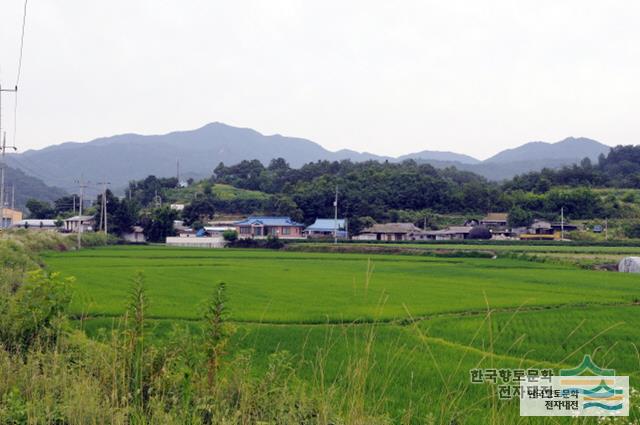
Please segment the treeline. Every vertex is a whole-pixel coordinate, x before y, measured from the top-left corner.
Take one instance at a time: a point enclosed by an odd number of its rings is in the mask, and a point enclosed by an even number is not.
[[[437,169],[430,165],[407,161],[401,163],[373,162],[354,163],[347,161],[336,162],[322,161],[308,164],[299,169],[291,168],[283,159],[275,159],[266,168],[258,161],[245,161],[233,166],[219,165],[214,171],[212,182],[229,184],[237,187],[275,194],[292,200],[292,206],[301,211],[303,220],[310,221],[317,217],[332,217],[336,186],[339,191],[341,215],[351,218],[387,221],[408,215],[403,212],[420,211],[426,218],[429,212],[441,214],[459,213],[470,216],[483,214],[489,211],[511,211],[515,209],[522,209],[533,215],[551,219],[557,218],[562,207],[568,217],[577,219],[600,217],[616,217],[622,214],[622,206],[617,199],[604,199],[588,186],[575,185],[571,187],[562,186],[558,183],[550,184],[543,190],[535,191],[518,184],[518,179],[500,184],[489,181],[472,173],[460,171],[453,168]]]
[[[453,213],[475,219],[488,211],[507,211],[520,225],[537,217],[553,220],[558,219],[562,207],[566,218],[579,219],[631,217],[635,210],[628,207],[636,202],[633,192],[621,197],[600,194],[595,188],[640,188],[640,147],[620,146],[612,149],[608,156],[601,156],[597,165],[586,159],[579,164],[555,170],[548,169],[521,175],[502,183],[491,182],[475,174],[451,168],[440,169],[410,160],[399,163],[380,162],[320,161],[293,168],[282,158],[274,159],[266,166],[257,160],[246,160],[229,167],[220,162],[209,179],[199,182],[190,181],[187,187],[180,187],[177,178],[159,178],[152,176],[130,183],[125,198],[119,199],[107,190],[107,207],[109,231],[120,235],[136,224],[142,225],[150,241],[160,240],[171,233],[171,223],[176,219],[183,219],[185,224],[200,227],[215,214],[248,214],[259,213],[291,216],[294,220],[309,223],[319,217],[332,217],[337,187],[339,199],[339,215],[350,219],[351,232],[355,232],[373,222],[409,220],[423,224],[432,215]],[[34,218],[47,218],[68,214],[72,204],[72,197],[63,197],[50,204],[33,200],[28,206]],[[237,188],[261,192],[259,197],[224,198],[215,193],[215,184],[226,184]],[[156,207],[176,201],[188,204],[182,212]],[[96,222],[100,222],[100,213],[96,211]],[[99,195],[96,204],[100,205],[102,199]]]

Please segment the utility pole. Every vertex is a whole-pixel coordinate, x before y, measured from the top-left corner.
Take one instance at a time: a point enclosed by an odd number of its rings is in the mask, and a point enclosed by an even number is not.
[[[605,218],[605,240],[608,240],[608,218]]]
[[[564,239],[564,207],[561,207],[561,241],[565,240]]]
[[[82,225],[81,219],[83,211],[84,194],[84,190],[88,185],[83,179],[82,174],[80,179],[76,181],[79,185],[80,189],[79,208],[78,220],[77,239],[77,249],[80,250],[81,248],[81,241]]]
[[[12,190],[11,205],[11,209],[15,211],[15,186],[16,185],[12,184]]]
[[[337,240],[338,222],[338,186],[336,185],[335,193],[334,208],[334,244],[337,244]]]
[[[0,185],[0,228],[4,228],[4,187],[5,165],[4,159],[6,148],[6,132],[3,138],[1,152],[0,166],[1,170]],[[0,134],[2,134],[2,92],[12,92],[14,93],[18,91],[17,85],[12,89],[3,89],[0,83]],[[12,147],[12,149],[16,150],[15,146]]]
[[[2,143],[0,146],[1,153],[0,158],[0,228],[4,228],[5,221],[4,218],[5,196],[4,190],[5,188],[5,153],[7,149],[6,142],[6,133],[4,133]],[[15,146],[10,147],[10,149],[17,150]]]
[[[107,202],[108,202],[106,195],[107,193],[107,185],[112,184],[104,179],[102,180],[104,181],[96,183],[102,185],[103,190],[102,191],[101,208],[101,212],[100,216],[101,216],[100,224],[103,228],[105,235],[107,235],[108,233]]]

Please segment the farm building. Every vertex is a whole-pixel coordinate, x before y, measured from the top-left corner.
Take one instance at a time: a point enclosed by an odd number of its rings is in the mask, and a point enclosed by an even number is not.
[[[480,224],[491,228],[496,227],[500,227],[507,226],[508,218],[508,213],[492,213],[487,214],[484,218],[480,220]]]
[[[144,234],[142,226],[133,226],[130,232],[124,233],[122,237],[126,242],[133,243],[146,243],[146,238]]]
[[[21,211],[10,208],[2,208],[2,217],[0,217],[0,228],[7,228],[12,226],[23,219],[23,215]]]
[[[551,225],[552,229],[556,232],[561,232],[563,228],[565,232],[566,232],[578,230],[581,228],[577,225],[573,224],[571,224],[565,221],[563,225],[561,222],[552,222]]]
[[[21,228],[33,230],[57,230],[56,220],[50,219],[25,219],[17,222],[13,224],[12,228]]]
[[[402,241],[419,240],[425,238],[425,232],[412,223],[388,223],[384,224],[376,224],[364,230],[357,236],[353,239],[362,240],[395,241]]]
[[[317,218],[313,224],[304,229],[303,235],[310,238],[323,238],[334,237],[334,230],[338,238],[348,238],[347,227],[347,223],[346,219],[323,219]]]
[[[95,224],[95,220],[93,216],[74,216],[64,220],[64,231],[69,232],[85,232],[93,230]]]
[[[221,236],[204,236],[200,237],[196,236],[192,237],[182,237],[179,236],[175,237],[166,237],[166,246],[183,247],[213,248],[223,248],[226,243]]]
[[[431,231],[423,232],[427,235],[427,239],[436,240],[458,240],[467,239],[473,227],[469,226],[452,226],[442,230]]]
[[[296,222],[288,217],[253,216],[241,221],[233,223],[240,239],[253,238],[257,239],[266,238],[272,236],[282,239],[299,239],[303,238],[303,233],[304,225]]]

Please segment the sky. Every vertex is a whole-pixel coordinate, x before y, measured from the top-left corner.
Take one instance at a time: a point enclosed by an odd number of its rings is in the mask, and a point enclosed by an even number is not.
[[[450,150],[484,159],[503,149],[538,140],[554,142],[570,136],[592,138],[609,145],[640,144],[640,3],[636,0],[534,0],[437,1],[321,0],[217,1],[184,0],[30,0],[28,6],[16,130],[14,126],[14,94],[3,93],[2,126],[21,151],[69,141],[84,141],[120,133],[156,134],[196,128],[213,121],[251,128],[264,133],[308,138],[331,150],[346,148],[394,156],[422,150]],[[4,88],[15,85],[23,0],[3,0],[0,6],[0,82]]]

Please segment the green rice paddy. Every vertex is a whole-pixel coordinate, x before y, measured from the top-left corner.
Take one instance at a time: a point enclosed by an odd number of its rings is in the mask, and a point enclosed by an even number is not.
[[[640,377],[640,355],[636,345],[640,340],[640,277],[632,275],[586,270],[566,265],[509,259],[451,258],[420,256],[312,253],[257,250],[207,250],[154,247],[121,247],[46,254],[47,268],[75,278],[72,312],[91,335],[111,326],[124,311],[132,278],[137,271],[144,271],[156,339],[159,343],[176,323],[196,333],[206,304],[217,282],[227,282],[231,317],[237,328],[231,346],[234,351],[251,349],[257,354],[256,368],[265,367],[267,356],[283,349],[291,354],[307,379],[332,380],[371,344],[370,378],[367,384],[370,404],[379,404],[396,421],[410,412],[413,418],[465,418],[461,423],[485,423],[491,407],[517,415],[517,401],[495,403],[490,386],[469,384],[469,369],[476,367],[550,367],[555,369],[576,366],[585,354],[592,354],[596,362],[631,376],[632,387]]]

